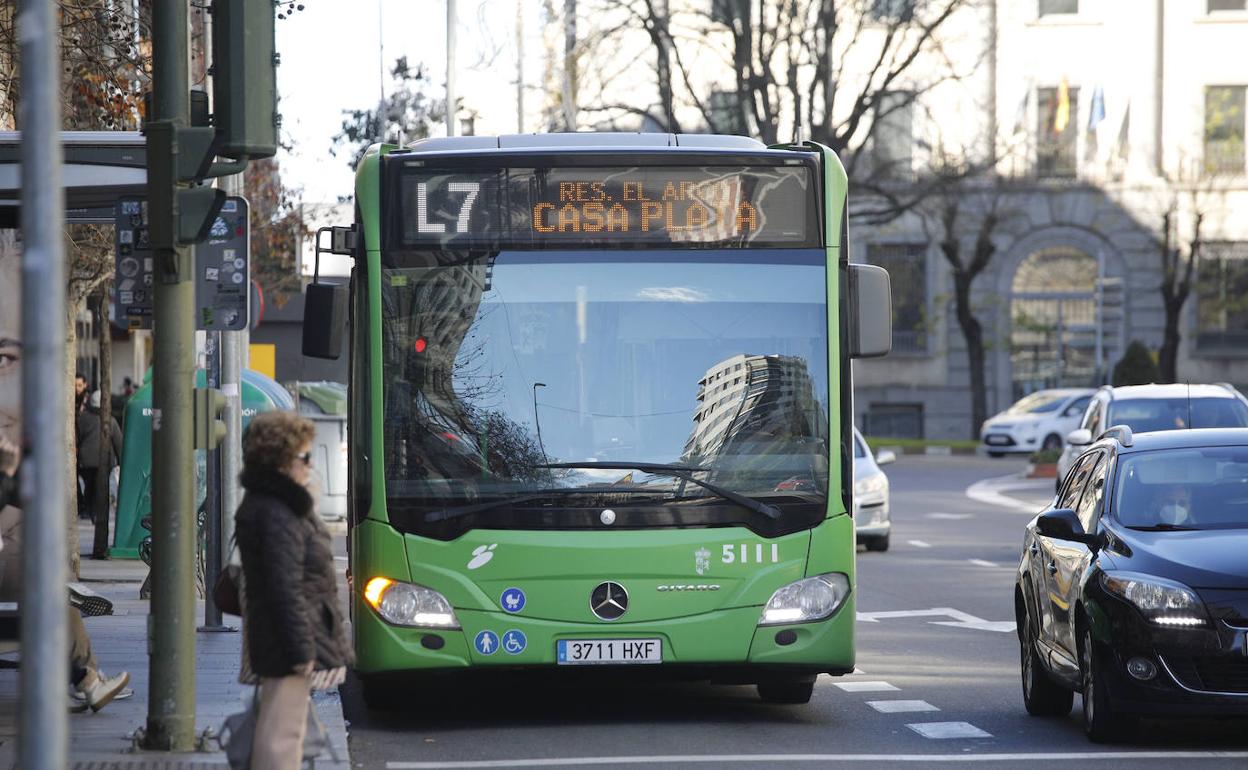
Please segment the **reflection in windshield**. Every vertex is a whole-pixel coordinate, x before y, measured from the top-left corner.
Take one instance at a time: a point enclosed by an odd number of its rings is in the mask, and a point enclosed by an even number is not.
[[[637,254],[503,252],[493,258],[457,256],[460,264],[436,265],[433,255],[404,255],[404,266],[383,270],[383,340],[387,492],[412,506],[443,507],[548,487],[610,488],[628,496],[707,497],[708,491],[668,475],[622,470],[545,468],[559,462],[619,462],[678,463],[708,468],[705,480],[750,496],[775,495],[781,483],[795,478],[807,502],[826,494],[828,467],[828,383],[825,257],[821,250],[751,252],[779,256],[780,264],[742,263],[739,250],[729,270],[714,251]]]
[[[1120,460],[1116,515],[1128,527],[1200,529],[1248,527],[1248,447],[1207,447],[1182,450],[1163,450],[1129,455]]]
[[[1007,410],[1008,414],[1044,413],[1056,410],[1066,396],[1041,391],[1027,396],[1017,402]]]
[[[1213,398],[1133,399],[1111,402],[1109,413],[1109,425],[1125,424],[1136,432],[1160,431],[1193,428],[1229,428],[1248,427],[1248,408],[1237,397]]]

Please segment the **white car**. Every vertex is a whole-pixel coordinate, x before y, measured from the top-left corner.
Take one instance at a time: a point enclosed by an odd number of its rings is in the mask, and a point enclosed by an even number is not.
[[[854,428],[854,459],[853,472],[854,480],[853,513],[858,543],[862,544],[870,551],[888,551],[891,529],[889,480],[879,466],[894,462],[896,458],[894,452],[883,450],[873,458],[863,436]]]
[[[997,457],[1012,453],[1030,453],[1043,449],[1062,449],[1068,433],[1077,427],[1094,392],[1089,389],[1049,389],[1035,392],[1021,399],[1008,409],[986,420],[981,428],[981,441],[989,456]]]

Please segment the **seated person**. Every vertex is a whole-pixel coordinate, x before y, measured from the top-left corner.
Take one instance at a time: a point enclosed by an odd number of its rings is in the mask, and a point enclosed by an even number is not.
[[[1155,495],[1154,502],[1155,517],[1158,524],[1180,526],[1193,526],[1191,493],[1186,484],[1167,484]]]

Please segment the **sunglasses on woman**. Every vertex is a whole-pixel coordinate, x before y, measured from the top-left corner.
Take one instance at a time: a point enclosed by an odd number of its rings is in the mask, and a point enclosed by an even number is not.
[[[310,466],[312,463],[312,454],[310,451],[299,455],[296,459],[300,461],[304,464]]]

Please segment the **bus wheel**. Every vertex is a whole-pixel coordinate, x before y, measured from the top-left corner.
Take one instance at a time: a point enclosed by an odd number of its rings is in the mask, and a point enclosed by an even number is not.
[[[815,680],[814,676],[807,679],[793,680],[778,680],[758,683],[757,687],[761,700],[766,703],[781,704],[807,704],[812,697]]]
[[[890,534],[874,537],[863,541],[865,547],[867,551],[876,552],[885,552],[889,549],[890,543]]]
[[[367,708],[374,711],[391,711],[401,709],[407,701],[392,683],[375,677],[360,677],[362,696]]]

